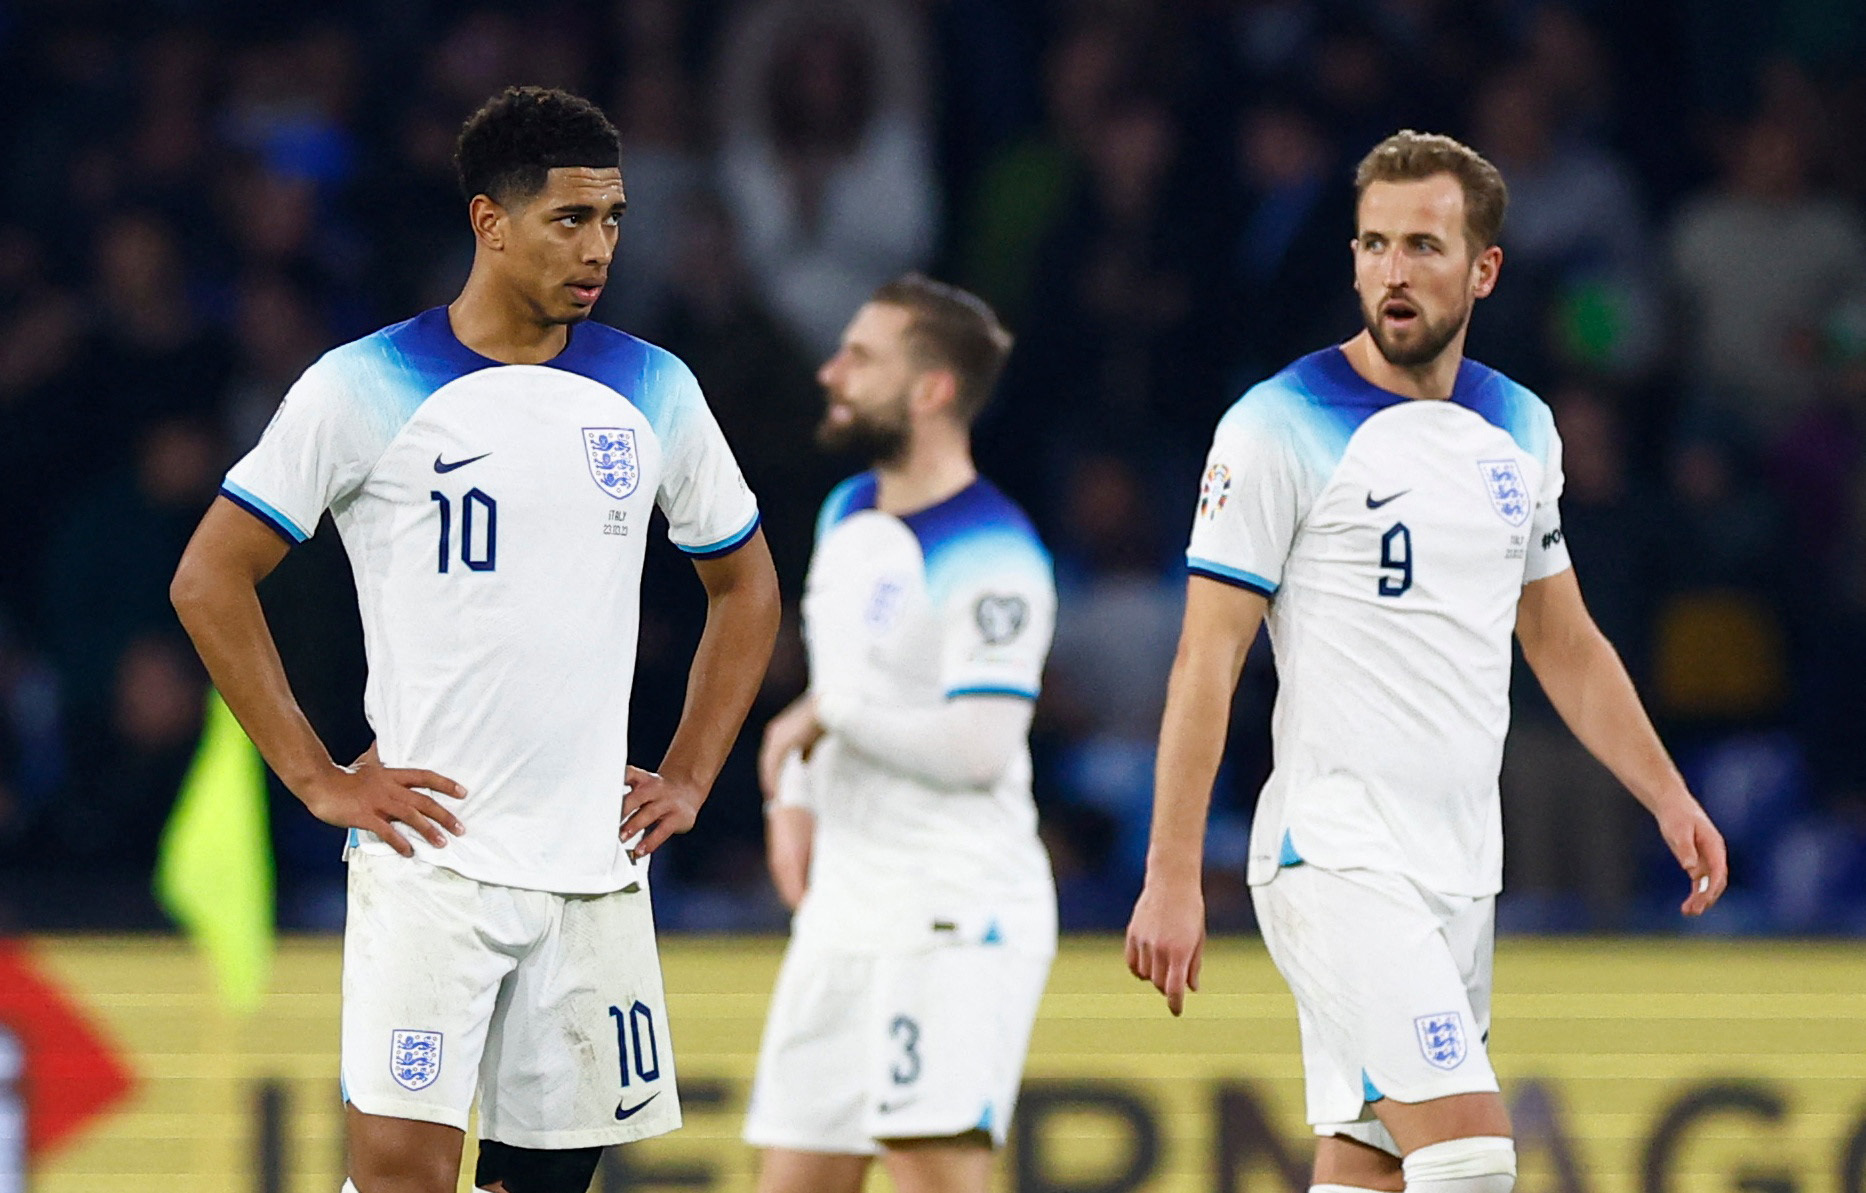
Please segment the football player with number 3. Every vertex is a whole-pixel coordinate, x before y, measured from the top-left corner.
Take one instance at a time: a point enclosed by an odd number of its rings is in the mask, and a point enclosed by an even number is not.
[[[476,253],[457,300],[333,350],[305,370],[254,450],[235,465],[188,547],[172,585],[175,604],[218,688],[278,775],[320,820],[349,828],[341,1051],[351,1193],[453,1193],[471,1104],[480,1098],[478,1187],[510,1193],[585,1193],[604,1146],[672,1131],[681,1121],[647,885],[648,854],[693,824],[760,684],[780,615],[776,581],[754,501],[690,371],[670,353],[588,320],[613,259],[624,202],[617,133],[597,107],[560,91],[522,87],[495,97],[464,125],[456,155]],[[330,511],[355,573],[370,670],[364,705],[377,742],[354,767],[335,764],[292,698],[254,588]],[[705,587],[709,607],[677,730],[657,774],[625,762],[646,531],[657,506]]]
[[[1274,769],[1259,798],[1249,854],[1249,880],[1265,944],[1297,1000],[1309,1119],[1318,1135],[1313,1190],[1509,1193],[1516,1169],[1510,1126],[1488,1056],[1493,910],[1503,862],[1497,782],[1507,718],[1512,635],[1564,721],[1650,812],[1692,885],[1682,911],[1702,915],[1725,890],[1725,844],[1662,747],[1619,658],[1588,615],[1561,536],[1561,447],[1548,409],[1532,392],[1462,355],[1469,316],[1498,283],[1506,189],[1492,164],[1451,138],[1403,131],[1377,145],[1358,166],[1353,268],[1365,329],[1347,342],[1306,356],[1245,394],[1218,424],[1191,537],[1187,609],[1160,738],[1147,878],[1127,932],[1129,969],[1160,989],[1175,1016],[1198,984],[1204,927],[1200,872],[1204,823],[1240,667],[1266,617],[1281,685],[1273,718]]]
[[[773,879],[796,912],[792,937],[772,998],[744,1135],[763,1151],[759,1193],[857,1193],[876,1153],[902,1193],[985,1193],[995,1146],[1004,1143],[1038,1004],[1055,948],[1055,887],[1036,831],[1027,736],[1055,616],[1051,560],[1022,511],[974,470],[969,434],[1009,351],[1010,339],[985,303],[965,292],[912,274],[882,287],[856,315],[818,376],[828,399],[819,442],[867,456],[875,467],[837,486],[823,506],[802,607],[810,674],[808,691],[768,725],[760,755]]]

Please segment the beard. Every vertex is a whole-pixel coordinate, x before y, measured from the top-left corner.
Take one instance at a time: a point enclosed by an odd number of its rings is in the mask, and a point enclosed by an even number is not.
[[[1427,320],[1422,312],[1415,316],[1418,322],[1418,339],[1409,346],[1395,343],[1384,331],[1380,319],[1380,308],[1388,300],[1384,298],[1371,309],[1364,301],[1360,306],[1364,325],[1377,348],[1388,363],[1400,368],[1414,368],[1425,365],[1437,359],[1464,328],[1471,313],[1471,308],[1468,304],[1454,315],[1436,324]]]
[[[815,440],[819,447],[831,452],[855,455],[875,465],[887,465],[899,461],[905,453],[911,431],[904,401],[882,411],[865,413],[850,408],[850,418],[843,422],[831,422],[826,416],[816,429]]]

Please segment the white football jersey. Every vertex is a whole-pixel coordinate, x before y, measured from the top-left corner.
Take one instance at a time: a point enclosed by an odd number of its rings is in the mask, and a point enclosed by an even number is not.
[[[1220,421],[1208,461],[1188,553],[1190,571],[1270,596],[1268,622],[1280,684],[1273,720],[1274,769],[1259,798],[1250,848],[1249,880],[1261,885],[1282,865],[1305,861],[1330,869],[1366,868],[1403,873],[1433,891],[1481,897],[1500,889],[1502,854],[1498,777],[1508,718],[1513,632],[1522,586],[1568,568],[1557,503],[1562,486],[1560,446],[1549,410],[1534,394],[1487,367],[1465,360],[1449,401],[1410,400],[1361,379],[1338,346],[1303,358],[1245,394]]]
[[[724,555],[748,541],[759,523],[756,505],[690,370],[672,354],[598,323],[575,325],[563,353],[542,365],[505,365],[468,350],[454,335],[444,307],[330,351],[295,383],[259,444],[229,472],[221,492],[294,543],[305,539],[330,509],[355,574],[369,668],[364,707],[385,766],[429,768],[463,784],[470,794],[458,810],[467,832],[438,850],[409,832],[418,857],[482,881],[562,893],[600,893],[624,888],[645,876],[618,840],[645,540],[655,504],[667,514],[672,541],[696,559]],[[372,834],[351,833],[354,847],[389,850]]]
[[[1054,625],[1056,599],[1050,557],[1023,512],[983,478],[943,503],[902,518],[875,510],[876,478],[864,473],[838,486],[826,501],[806,582],[803,616],[812,690],[893,707],[938,708],[943,701],[982,694],[1035,700]],[[818,742],[807,769],[807,802],[817,817],[808,890],[794,924],[795,937],[844,951],[910,952],[951,933],[951,938],[1051,951],[1055,940],[1055,893],[1046,853],[1038,838],[1027,743],[992,787],[945,788],[860,751],[833,732]]]

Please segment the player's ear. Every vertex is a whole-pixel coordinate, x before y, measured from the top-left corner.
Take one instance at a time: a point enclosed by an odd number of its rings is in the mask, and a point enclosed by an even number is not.
[[[957,378],[951,370],[942,367],[924,370],[915,381],[910,400],[913,406],[921,413],[951,412],[957,404]]]
[[[1495,288],[1501,268],[1503,254],[1500,246],[1492,245],[1479,254],[1474,264],[1474,276],[1473,281],[1475,297],[1485,298]]]
[[[498,251],[504,249],[508,225],[508,214],[504,206],[485,194],[475,195],[469,205],[469,221],[478,242],[491,250]]]

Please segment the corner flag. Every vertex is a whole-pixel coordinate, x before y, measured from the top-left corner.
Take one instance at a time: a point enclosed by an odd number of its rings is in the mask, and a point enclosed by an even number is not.
[[[159,902],[209,957],[223,1001],[237,1010],[253,1010],[260,1002],[268,980],[274,941],[274,871],[268,824],[265,770],[261,757],[218,692],[209,689],[199,745],[161,839],[153,884]]]

